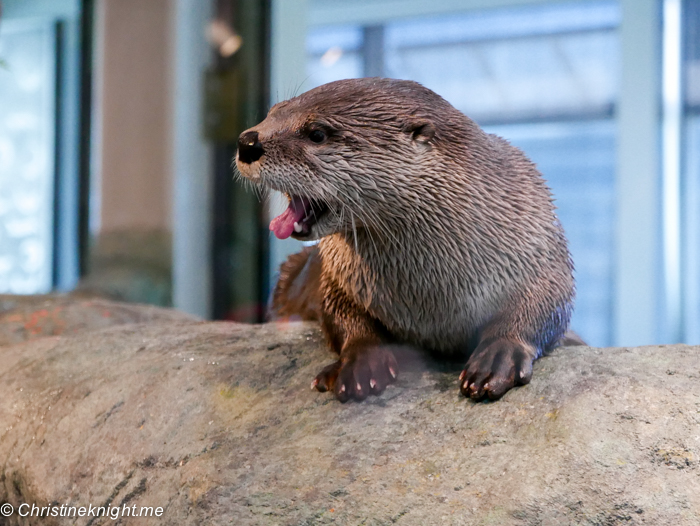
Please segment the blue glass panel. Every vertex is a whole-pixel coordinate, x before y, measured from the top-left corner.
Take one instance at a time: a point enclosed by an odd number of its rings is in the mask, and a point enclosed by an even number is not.
[[[598,121],[525,124],[486,127],[487,131],[502,136],[523,150],[537,165],[554,194],[559,216],[569,240],[569,245],[576,267],[577,297],[572,326],[589,344],[600,346],[610,345],[612,338],[612,308],[613,256],[615,225],[615,145],[616,127],[612,119]]]
[[[386,40],[390,48],[402,47],[425,46],[489,40],[498,40],[546,35],[557,33],[570,33],[618,27],[620,20],[620,10],[617,1],[604,0],[593,2],[567,2],[528,6],[477,11],[413,20],[397,20],[387,25]]]
[[[358,26],[324,26],[326,27],[316,28],[310,31],[307,37],[307,53],[311,55],[323,55],[329,48],[337,46],[346,51],[357,51],[361,50],[363,42],[363,37],[362,28]]]
[[[685,165],[685,173],[683,189],[683,249],[684,263],[682,289],[681,293],[684,300],[684,316],[683,316],[685,343],[700,345],[700,339],[700,114],[692,114],[686,116]]]
[[[683,4],[683,29],[684,35],[683,46],[685,89],[686,103],[691,106],[694,106],[696,113],[700,108],[700,3],[696,0],[686,0]]]
[[[682,255],[683,267],[682,272],[683,324],[684,342],[692,344],[700,345],[700,2],[693,0],[685,0],[683,4],[683,29],[684,33],[683,48],[685,91],[684,133],[683,148],[682,211],[682,228],[683,236]]]
[[[307,49],[308,53],[307,68],[308,80],[304,83],[310,89],[332,81],[347,78],[357,78],[363,76],[363,59],[361,54],[363,37],[362,28],[357,26],[333,26],[315,29],[309,32],[307,39]]]
[[[358,78],[362,76],[362,58],[358,52],[342,52],[342,55],[336,59],[334,55],[330,60],[323,60],[323,56],[314,57],[307,65],[308,80],[303,84],[310,89],[332,81],[348,78]],[[332,49],[331,53],[336,51]]]
[[[415,80],[441,94],[461,111],[480,121],[537,118],[563,114],[606,113],[614,103],[617,90],[618,37],[615,28],[619,18],[617,2],[595,2],[566,4],[493,11],[407,22],[391,22],[386,27],[386,76]]]
[[[54,95],[55,91],[54,76],[56,57],[54,29],[51,24],[14,21],[4,21],[0,26],[0,56],[8,66],[0,70],[0,291],[21,294],[48,292],[52,283],[52,246],[54,175]]]

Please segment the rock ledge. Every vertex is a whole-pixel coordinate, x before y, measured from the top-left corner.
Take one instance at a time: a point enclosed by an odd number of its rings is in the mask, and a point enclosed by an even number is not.
[[[1,503],[46,505],[163,507],[161,518],[80,518],[62,519],[0,517],[0,525],[31,524],[231,524],[240,525],[279,524],[533,525],[700,524],[700,349],[681,345],[615,349],[565,348],[537,362],[532,384],[512,391],[496,403],[474,403],[459,396],[457,381],[460,365],[441,365],[406,355],[398,383],[378,398],[344,405],[309,388],[312,377],[334,358],[325,350],[316,326],[309,324],[272,324],[260,326],[202,322],[164,311],[161,318],[151,309],[146,321],[124,315],[115,326],[68,335],[5,340],[0,348],[0,415]],[[99,308],[127,308],[105,301]]]

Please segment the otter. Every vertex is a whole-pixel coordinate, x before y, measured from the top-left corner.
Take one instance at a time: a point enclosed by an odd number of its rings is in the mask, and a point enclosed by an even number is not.
[[[415,82],[380,78],[333,81],[273,106],[262,123],[241,133],[235,162],[239,174],[261,188],[285,193],[290,206],[270,223],[270,228],[279,239],[321,240],[285,261],[272,300],[273,317],[293,316],[320,321],[324,335],[339,359],[321,371],[311,385],[321,392],[332,390],[341,402],[379,394],[397,378],[399,367],[392,345],[406,344],[445,356],[465,355],[466,364],[459,378],[461,394],[473,399],[498,399],[512,387],[530,382],[534,360],[561,344],[583,343],[575,334],[567,334],[575,292],[572,261],[550,191],[540,173],[524,153],[501,138],[484,132],[477,124],[432,91]]]

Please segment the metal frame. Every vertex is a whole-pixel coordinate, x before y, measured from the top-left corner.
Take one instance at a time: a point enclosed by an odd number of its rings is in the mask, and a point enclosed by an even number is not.
[[[661,229],[659,116],[661,11],[657,0],[621,0],[622,12],[621,39],[621,80],[617,119],[619,125],[617,176],[617,240],[615,297],[614,343],[618,345],[637,345],[658,343],[661,337],[659,319],[663,285],[659,281],[661,265]]]
[[[88,269],[91,217],[91,187],[93,180],[92,176],[93,144],[97,144],[94,140],[93,132],[100,128],[93,123],[93,63],[95,43],[94,38],[94,31],[96,19],[95,0],[81,0],[80,25],[80,34],[79,93],[79,113],[78,165],[78,210],[77,214],[78,270],[79,277],[86,276]],[[99,207],[94,212],[98,216]]]
[[[56,101],[55,158],[54,239],[53,268],[53,284],[58,290],[67,291],[73,289],[78,281],[80,260],[79,253],[79,154],[80,74],[79,23],[75,20],[61,20],[56,25],[57,66],[56,71]]]
[[[390,20],[396,20],[400,18],[417,18],[430,16],[445,15],[457,12],[461,12],[503,8],[524,7],[541,4],[560,3],[560,0],[442,0],[438,2],[427,2],[423,0],[355,0],[351,2],[344,0],[310,0],[309,25],[313,26],[335,24],[359,24],[364,26],[381,24]],[[597,0],[583,0],[595,2]]]
[[[663,340],[672,343],[679,342],[683,340],[681,273],[681,146],[683,111],[682,76],[682,0],[663,0],[662,65],[662,195],[663,203],[662,208],[664,271],[664,302],[665,310]]]
[[[204,72],[211,62],[211,48],[205,39],[203,31],[213,12],[212,0],[175,0],[173,8],[173,80],[172,113],[173,117],[172,156],[173,184],[173,265],[172,270],[173,304],[175,308],[208,319],[212,311],[212,244],[213,230],[212,219],[213,183],[211,173],[213,162],[213,148],[204,138],[198,124],[203,122]]]

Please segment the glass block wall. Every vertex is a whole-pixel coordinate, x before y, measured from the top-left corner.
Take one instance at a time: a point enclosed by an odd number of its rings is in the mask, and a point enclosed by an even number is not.
[[[56,54],[54,28],[51,24],[20,21],[3,21],[0,25],[0,57],[3,61],[0,71],[0,293],[26,294],[48,292],[52,283],[53,202],[54,194],[54,111]]]

